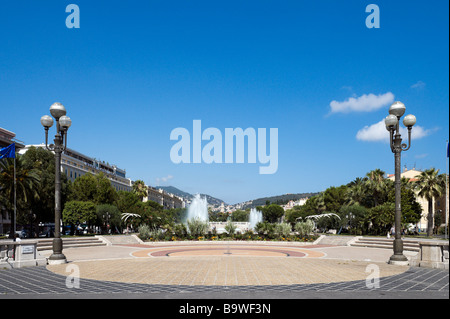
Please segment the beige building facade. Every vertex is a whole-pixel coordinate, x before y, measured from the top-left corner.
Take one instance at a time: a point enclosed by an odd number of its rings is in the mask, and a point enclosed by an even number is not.
[[[118,191],[132,191],[132,186],[131,179],[127,178],[125,170],[96,159],[85,155],[72,149],[67,148],[62,154],[61,159],[61,172],[65,174],[72,183],[77,178],[87,173],[90,173],[94,175],[102,172],[110,181],[112,186]],[[39,144],[35,145],[28,145],[20,151],[21,154],[25,153],[29,148],[33,146],[37,148],[45,148],[45,144]]]
[[[441,214],[442,225],[448,220],[448,206],[449,192],[447,186],[444,194],[439,198],[433,200],[434,208],[434,214]],[[417,227],[424,232],[427,230],[428,222],[428,215],[429,211],[428,206],[428,201],[423,197],[421,197],[416,194],[416,201],[421,205],[422,209],[422,216],[421,220],[417,223]],[[415,169],[411,169],[409,170],[405,169],[401,174],[401,178],[407,178],[410,182],[414,182],[418,180],[417,177],[423,172]],[[395,180],[395,174],[389,174],[387,178],[393,181]],[[445,218],[447,214],[447,219]],[[447,177],[448,180],[448,174]]]
[[[185,208],[185,203],[183,199],[173,194],[163,191],[165,190],[155,188],[150,186],[147,186],[147,188],[148,196],[143,199],[144,202],[151,200],[161,205],[166,209],[175,208]]]

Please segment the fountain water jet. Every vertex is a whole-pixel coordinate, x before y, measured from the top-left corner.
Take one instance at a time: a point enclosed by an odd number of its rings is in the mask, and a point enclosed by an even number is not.
[[[201,198],[200,194],[196,194],[188,208],[187,215],[187,220],[198,219],[202,221],[209,222],[208,205],[206,197],[202,198]]]
[[[257,223],[262,222],[262,212],[258,210],[255,208],[251,208],[249,218],[249,228],[250,230],[254,230]]]

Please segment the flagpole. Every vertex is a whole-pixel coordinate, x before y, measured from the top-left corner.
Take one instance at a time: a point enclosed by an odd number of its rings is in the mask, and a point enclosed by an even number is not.
[[[447,149],[446,166],[446,170],[445,177],[446,181],[445,198],[445,211],[446,209],[445,216],[445,239],[448,239],[448,227],[449,207],[449,199],[448,194],[449,196],[448,181],[448,177],[449,157],[449,146],[448,142],[449,142],[447,139]]]
[[[17,214],[16,213],[16,157],[14,157],[14,237],[16,233],[16,218]]]

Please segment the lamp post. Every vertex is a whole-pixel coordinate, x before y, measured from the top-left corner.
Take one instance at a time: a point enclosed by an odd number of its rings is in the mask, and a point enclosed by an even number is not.
[[[53,242],[53,252],[48,261],[49,264],[59,264],[67,262],[65,255],[62,253],[63,247],[60,228],[61,220],[61,154],[66,149],[67,139],[67,132],[71,124],[71,120],[66,114],[66,109],[61,103],[57,102],[51,105],[50,110],[51,115],[56,119],[56,130],[57,132],[54,139],[54,144],[48,145],[48,134],[49,128],[53,125],[53,121],[52,117],[45,115],[41,117],[41,123],[44,127],[45,131],[45,144],[47,149],[55,153],[55,232]]]
[[[390,258],[389,263],[392,264],[403,265],[408,264],[408,259],[403,254],[403,242],[401,238],[401,152],[409,149],[411,145],[411,132],[412,128],[416,122],[416,119],[414,115],[407,115],[403,120],[403,124],[408,128],[408,145],[403,143],[401,138],[399,122],[406,109],[404,104],[397,101],[392,104],[389,110],[389,114],[385,119],[386,128],[390,133],[390,143],[391,151],[394,153],[395,163],[395,238],[393,244],[394,253]]]

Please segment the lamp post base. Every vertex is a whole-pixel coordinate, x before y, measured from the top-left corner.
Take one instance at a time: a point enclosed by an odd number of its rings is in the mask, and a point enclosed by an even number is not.
[[[53,239],[53,252],[51,256],[49,257],[48,262],[49,265],[62,264],[67,263],[67,261],[66,257],[62,252],[63,248],[63,244],[62,239],[57,237]]]
[[[409,260],[403,255],[395,255],[395,254],[391,256],[389,262],[387,263],[394,265],[406,266],[409,265]]]
[[[53,254],[49,257],[48,262],[49,265],[54,265],[67,263],[67,260],[64,254]]]

